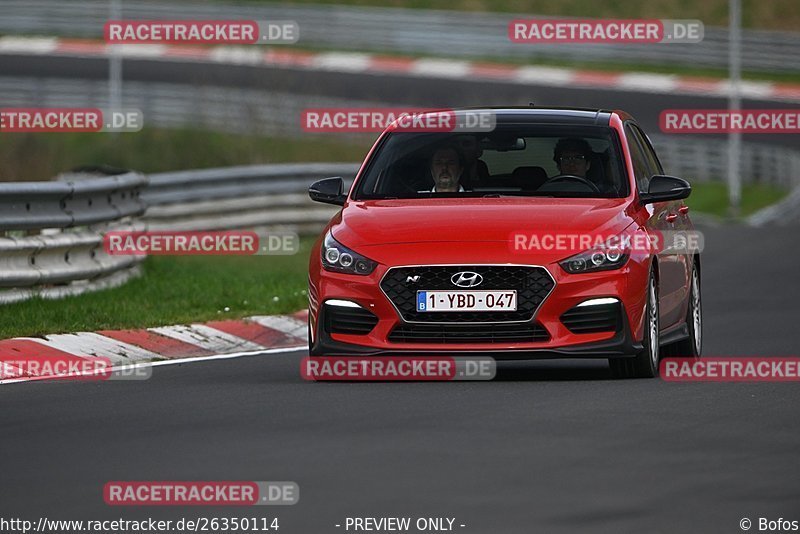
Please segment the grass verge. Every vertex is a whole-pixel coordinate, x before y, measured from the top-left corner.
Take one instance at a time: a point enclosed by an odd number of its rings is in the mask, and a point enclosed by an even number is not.
[[[692,185],[692,192],[686,203],[695,211],[720,217],[728,217],[728,190],[726,182],[706,182]],[[742,190],[740,215],[744,217],[781,200],[787,194],[786,190],[765,184],[744,184]]]
[[[106,329],[139,328],[253,316],[295,312],[307,306],[307,271],[309,252],[314,240],[303,237],[299,253],[292,256],[185,256],[179,257],[151,256],[143,263],[144,275],[118,288],[52,301],[38,299],[2,306],[3,320],[0,324],[0,339],[22,336],[38,336],[57,333]]]

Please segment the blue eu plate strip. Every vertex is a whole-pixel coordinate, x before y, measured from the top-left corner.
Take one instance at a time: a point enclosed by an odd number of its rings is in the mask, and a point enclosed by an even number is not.
[[[425,311],[426,309],[427,291],[417,291],[417,311]]]

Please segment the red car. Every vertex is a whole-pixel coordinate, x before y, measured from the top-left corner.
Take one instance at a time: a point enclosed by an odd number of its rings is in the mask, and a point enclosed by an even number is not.
[[[699,357],[701,350],[700,254],[695,247],[674,247],[665,241],[694,230],[684,200],[692,192],[688,181],[666,175],[650,142],[633,118],[621,111],[566,109],[506,108],[458,111],[459,117],[475,113],[492,114],[492,130],[408,131],[389,127],[374,144],[347,194],[341,177],[319,180],[308,190],[312,199],[342,206],[312,250],[309,271],[309,348],[311,356],[472,355],[508,359],[559,358],[607,358],[616,377],[657,377],[660,353]]]

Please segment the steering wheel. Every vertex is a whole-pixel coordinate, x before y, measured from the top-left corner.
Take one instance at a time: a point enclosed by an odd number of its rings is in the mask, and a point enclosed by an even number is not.
[[[599,189],[594,183],[590,181],[585,178],[575,175],[569,174],[561,174],[551,178],[540,187],[544,187],[550,184],[559,182],[563,181],[568,182],[576,182],[586,186],[590,188],[593,192],[600,193]]]

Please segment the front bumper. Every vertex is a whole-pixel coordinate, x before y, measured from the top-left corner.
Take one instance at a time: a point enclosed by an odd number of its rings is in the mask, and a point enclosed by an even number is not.
[[[470,357],[490,357],[496,360],[516,360],[570,358],[609,358],[632,357],[644,349],[642,343],[633,341],[627,321],[623,313],[623,328],[607,340],[557,347],[528,348],[510,347],[503,348],[496,346],[480,348],[456,349],[451,345],[427,345],[428,349],[418,348],[378,348],[338,341],[323,329],[319,329],[318,336],[310,351],[310,356],[359,356],[378,357],[401,356],[417,357],[451,355]]]
[[[545,341],[481,342],[392,342],[389,337],[396,328],[409,325],[379,286],[388,268],[381,266],[369,276],[348,275],[326,271],[312,261],[309,280],[310,324],[312,331],[310,353],[316,356],[420,356],[431,355],[487,356],[497,359],[610,358],[634,356],[642,350],[642,326],[647,276],[649,264],[633,259],[620,270],[574,275],[567,274],[556,264],[543,266],[554,280],[555,286],[538,308],[532,320],[522,324],[541,327],[548,333]],[[620,321],[615,329],[602,332],[574,333],[561,321],[563,315],[585,301],[597,298],[616,298],[620,304]],[[377,318],[375,326],[365,334],[347,334],[327,331],[325,317],[327,306],[323,303],[332,299],[354,302]]]

